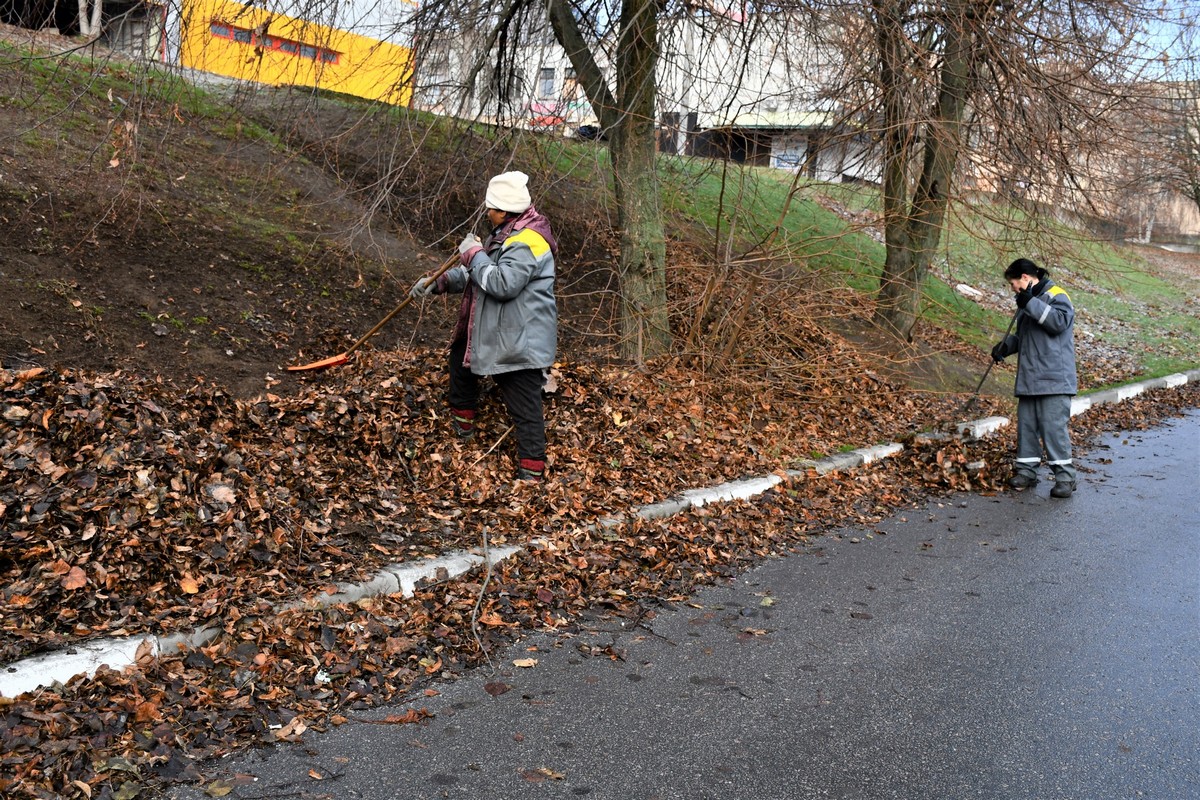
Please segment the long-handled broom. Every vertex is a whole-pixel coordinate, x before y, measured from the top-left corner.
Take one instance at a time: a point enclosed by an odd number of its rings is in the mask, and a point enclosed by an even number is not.
[[[978,399],[979,393],[991,370],[997,361],[991,359],[988,366],[971,396],[969,397],[960,410],[960,414],[970,409]],[[1022,310],[1018,309],[1011,319],[1005,332],[1004,336],[1005,340],[1011,332]]]

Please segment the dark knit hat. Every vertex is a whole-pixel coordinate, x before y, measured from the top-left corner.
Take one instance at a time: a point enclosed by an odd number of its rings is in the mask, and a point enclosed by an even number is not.
[[[1005,270],[1004,274],[1005,280],[1013,280],[1025,275],[1031,275],[1041,280],[1048,276],[1048,271],[1030,260],[1024,258],[1020,258],[1013,261]]]

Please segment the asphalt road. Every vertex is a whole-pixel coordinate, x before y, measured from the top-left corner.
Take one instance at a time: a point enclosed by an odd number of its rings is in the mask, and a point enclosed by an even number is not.
[[[1071,500],[1051,500],[1046,480],[1034,490],[991,497],[961,495],[902,513],[878,525],[823,538],[815,551],[767,562],[730,585],[710,588],[632,631],[617,624],[573,639],[538,636],[495,658],[497,667],[439,686],[440,695],[413,701],[436,715],[425,725],[349,724],[295,744],[243,754],[206,767],[215,775],[254,774],[258,780],[236,787],[232,797],[437,798],[755,798],[1115,800],[1119,798],[1200,799],[1200,411],[1187,416],[1150,432],[1116,435],[1081,459],[1080,489]],[[175,798],[205,798],[201,786],[176,789]],[[495,698],[484,688],[492,681],[512,688]],[[536,667],[513,667],[522,658],[537,659]],[[373,711],[375,720],[406,708]]]

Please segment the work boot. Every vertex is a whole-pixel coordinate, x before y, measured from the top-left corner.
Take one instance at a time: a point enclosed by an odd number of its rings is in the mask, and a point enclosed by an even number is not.
[[[519,462],[516,476],[517,480],[540,482],[543,480],[545,468],[545,461],[541,460],[522,458]]]
[[[1012,488],[1021,490],[1033,487],[1038,483],[1038,478],[1034,475],[1030,475],[1023,473],[1015,473],[1009,480],[1008,484]]]
[[[1056,498],[1067,498],[1071,497],[1076,488],[1076,482],[1073,480],[1058,480],[1050,492],[1050,496]]]
[[[468,440],[472,438],[475,432],[475,426],[474,419],[477,411],[471,410],[458,409],[450,408],[451,418],[454,430],[459,439],[464,440]]]

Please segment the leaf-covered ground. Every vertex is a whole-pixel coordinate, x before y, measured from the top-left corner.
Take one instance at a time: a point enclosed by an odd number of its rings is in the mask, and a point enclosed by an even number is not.
[[[547,409],[552,458],[549,481],[539,487],[512,483],[512,441],[501,407],[489,394],[477,439],[463,444],[447,432],[439,351],[368,355],[291,395],[238,400],[202,384],[178,397],[167,385],[125,375],[0,370],[0,561],[5,608],[0,639],[4,661],[97,636],[219,626],[223,632],[211,645],[0,702],[0,790],[7,796],[133,797],[166,781],[198,778],[195,760],[251,743],[276,741],[346,720],[355,710],[412,692],[428,676],[456,675],[525,629],[569,628],[597,609],[637,618],[757,559],[802,546],[832,526],[871,522],[930,492],[999,490],[1012,444],[1009,433],[973,445],[954,440],[919,444],[873,468],[793,480],[752,501],[708,507],[663,520],[597,530],[591,523],[688,488],[773,471],[843,448],[892,440],[955,417],[964,397],[929,399],[847,371],[812,385],[809,398],[764,384],[721,396],[676,365],[644,373],[588,364],[561,364]],[[479,575],[423,587],[412,599],[386,597],[353,606],[275,613],[277,604],[368,576],[382,564],[485,543],[528,545],[497,568],[484,589]],[[1140,427],[1200,400],[1191,387],[1092,411],[1072,423],[1081,445],[1098,429]]]
[[[932,409],[873,378],[828,379],[807,401],[766,386],[740,396],[713,395],[699,377],[671,367],[644,374],[590,364],[561,364],[555,371],[556,390],[547,402],[551,480],[534,492],[511,483],[513,437],[497,397],[487,394],[478,436],[466,444],[449,435],[441,352],[416,351],[362,357],[292,395],[239,400],[202,384],[177,397],[168,386],[121,374],[96,376],[40,370],[0,371],[5,431],[0,441],[0,515],[6,531],[0,555],[9,612],[0,628],[0,658],[7,660],[96,635],[179,629],[202,624],[252,599],[281,601],[367,575],[379,564],[478,543],[483,526],[497,543],[576,528],[689,488],[772,471],[841,448],[874,444],[928,424]]]
[[[360,230],[376,180],[379,132],[334,104],[258,108],[269,137],[252,134],[240,116],[180,110],[187,93],[130,104],[133,68],[101,54],[90,60],[9,59],[0,64],[0,215],[0,368],[0,664],[93,638],[219,627],[223,633],[202,649],[140,660],[136,667],[0,701],[0,796],[126,798],[151,795],[164,781],[196,779],[197,760],[249,744],[297,738],[306,729],[339,724],[367,706],[405,697],[417,701],[389,723],[419,722],[422,682],[457,675],[527,629],[572,629],[599,612],[640,619],[757,559],[805,546],[832,526],[874,520],[930,491],[998,491],[1012,443],[1009,433],[979,444],[923,443],[871,469],[795,480],[756,499],[598,531],[591,523],[690,488],[794,467],[798,462],[958,422],[965,396],[942,393],[974,385],[986,367],[985,354],[924,323],[909,357],[872,357],[862,346],[871,304],[835,283],[785,280],[793,265],[759,263],[731,272],[674,219],[668,273],[680,356],[642,373],[611,365],[613,307],[610,218],[593,188],[549,174],[556,189],[538,202],[554,219],[564,251],[558,285],[562,353],[549,403],[550,479],[540,487],[513,485],[513,438],[496,397],[488,395],[477,439],[463,444],[447,432],[442,348],[457,306],[437,300],[393,323],[372,345],[349,365],[317,375],[287,374],[283,365],[339,352],[390,310],[414,278],[444,258],[442,237],[470,216],[485,178],[509,166],[507,151],[413,152],[387,218]],[[491,575],[428,584],[413,597],[278,614],[278,605],[372,575],[380,565],[483,544],[526,544]],[[1072,423],[1079,439],[1104,426],[1136,427],[1199,399],[1191,388],[1090,412]],[[1080,341],[1080,375],[1088,385],[1128,378],[1132,367]],[[1011,399],[985,396],[970,415],[1011,412]],[[1011,366],[994,369],[983,393],[1006,392]],[[135,121],[139,136],[111,140]]]

